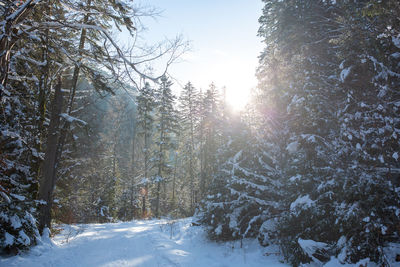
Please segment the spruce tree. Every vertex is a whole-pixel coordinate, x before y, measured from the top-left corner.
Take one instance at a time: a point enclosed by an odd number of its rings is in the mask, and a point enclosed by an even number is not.
[[[381,178],[383,166],[376,166],[377,162],[386,163],[385,158],[389,159],[396,152],[388,148],[388,154],[376,154],[378,149],[386,152],[385,143],[390,144],[389,132],[382,131],[390,117],[382,114],[393,95],[387,94],[378,84],[390,76],[396,79],[395,71],[388,72],[386,67],[380,60],[388,57],[383,50],[388,50],[385,42],[377,41],[378,32],[372,33],[384,19],[378,18],[388,3],[370,5],[365,2],[296,1],[292,2],[265,1],[264,15],[260,19],[261,24],[260,33],[268,45],[262,56],[259,74],[266,97],[274,108],[271,118],[280,119],[280,123],[272,123],[284,141],[276,143],[281,155],[282,182],[286,185],[286,211],[282,214],[279,231],[281,246],[288,261],[295,265],[312,260],[324,262],[329,259],[329,255],[341,252],[339,260],[354,262],[366,257],[382,263],[382,244],[396,236],[395,232],[378,238],[370,228],[371,224],[362,221],[369,221],[370,206],[385,212],[372,211],[376,220],[373,224],[385,229],[398,221],[391,208],[399,202],[391,184]],[[311,255],[302,245],[304,239],[324,242],[333,249]],[[372,190],[389,193],[383,197],[380,193],[372,194]],[[377,150],[369,150],[371,146]]]
[[[200,195],[203,199],[206,196],[209,185],[211,181],[211,176],[216,172],[217,168],[216,155],[218,147],[221,143],[218,137],[219,133],[220,112],[219,105],[219,95],[216,86],[212,83],[207,91],[206,91],[201,100],[199,112],[199,117],[200,121],[198,126],[199,130],[200,149]]]
[[[199,122],[198,116],[197,116],[199,108],[199,96],[195,87],[189,82],[184,87],[179,98],[179,117],[181,129],[180,136],[181,150],[180,150],[184,157],[183,159],[183,166],[185,166],[185,173],[188,177],[190,190],[190,212],[193,213],[196,202],[196,195],[198,192],[198,158],[196,154],[196,150],[198,146],[198,141],[195,132]]]
[[[241,239],[249,237],[258,238],[263,245],[267,245],[276,235],[271,227],[277,224],[277,219],[282,209],[280,203],[283,197],[282,190],[282,185],[279,180],[280,176],[275,166],[276,163],[267,151],[268,147],[265,141],[257,139],[239,118],[232,117],[226,124],[229,130],[225,131],[227,140],[219,149],[218,157],[219,165],[218,170],[213,176],[207,198],[203,201],[200,213],[202,222],[210,226],[209,233],[212,238],[225,240],[236,239]]]
[[[156,191],[155,216],[160,217],[160,212],[165,213],[167,209],[167,188],[166,186],[169,181],[169,177],[172,172],[172,165],[170,162],[170,154],[176,147],[176,141],[174,140],[174,136],[178,131],[178,123],[176,111],[174,106],[175,98],[171,90],[172,82],[167,77],[163,76],[160,81],[160,85],[156,93],[157,108],[156,129],[156,141],[157,149],[155,154],[154,163],[157,169],[157,172],[154,181],[156,185]],[[161,185],[163,185],[163,195],[161,200]]]
[[[156,105],[154,91],[151,87],[149,83],[146,83],[144,87],[139,91],[139,95],[137,97],[137,115],[138,135],[144,139],[144,142],[142,151],[144,155],[143,162],[144,168],[142,180],[143,188],[141,189],[142,199],[142,216],[146,216],[147,210],[146,202],[148,197],[149,188],[150,180],[150,172],[152,167],[152,163],[150,161],[152,154],[152,139],[154,123],[154,113]]]

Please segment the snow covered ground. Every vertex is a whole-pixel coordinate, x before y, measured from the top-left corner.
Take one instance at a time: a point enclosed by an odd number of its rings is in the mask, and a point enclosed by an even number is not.
[[[280,256],[273,254],[279,250],[275,248],[264,248],[258,245],[257,240],[245,240],[240,249],[240,241],[220,243],[207,240],[204,228],[196,226],[191,226],[191,219],[185,219],[176,221],[160,220],[138,221],[109,224],[96,224],[68,226],[51,241],[46,242],[33,248],[30,252],[26,254],[0,260],[0,266],[27,266],[31,267],[40,266],[52,266],[56,267],[75,266],[143,266],[147,267],[158,266],[222,267],[249,266],[255,267],[260,266],[289,266],[280,262]]]

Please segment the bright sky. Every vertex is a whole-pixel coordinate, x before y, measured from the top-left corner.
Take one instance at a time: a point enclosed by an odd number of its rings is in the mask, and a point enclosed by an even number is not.
[[[145,20],[144,23],[147,28],[146,37],[151,40],[161,40],[166,37],[172,38],[179,34],[183,35],[187,40],[191,41],[191,51],[184,55],[180,63],[173,65],[169,72],[175,79],[175,90],[190,81],[198,88],[206,90],[212,81],[219,88],[226,86],[227,94],[227,99],[237,110],[244,106],[251,88],[256,86],[255,70],[258,64],[258,56],[262,49],[261,39],[257,37],[258,21],[263,6],[261,0],[168,0],[140,0],[139,3],[156,7],[162,10],[162,15],[155,20]]]

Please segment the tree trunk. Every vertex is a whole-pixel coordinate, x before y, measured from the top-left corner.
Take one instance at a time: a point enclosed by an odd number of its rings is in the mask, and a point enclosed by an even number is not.
[[[193,120],[191,115],[191,135],[190,152],[189,150],[190,155],[189,166],[190,184],[190,209],[191,213],[194,213],[194,203],[194,182],[193,163],[194,139],[194,129],[193,124],[194,126]]]
[[[68,129],[70,123],[66,120],[61,128],[59,125],[60,123],[59,113],[60,115],[62,110],[60,103],[58,115],[58,119],[57,123],[58,123],[57,129],[59,128],[57,135],[57,141],[55,150],[54,161],[50,167],[54,169],[50,172],[51,171],[47,171],[54,176],[50,179],[52,182],[52,187],[53,189],[57,179],[57,167],[61,159],[63,149],[66,139]],[[67,105],[67,114],[70,115],[72,111],[73,104],[77,86],[77,82],[79,74],[80,68],[77,66],[75,66],[72,81],[72,87],[70,93],[69,99]],[[86,31],[84,28],[81,33],[79,49],[81,55],[83,47],[84,49],[84,45],[86,38]],[[47,228],[50,227],[50,222],[49,220]],[[50,213],[51,206],[50,204],[49,215],[50,217]],[[87,21],[87,14],[84,20]],[[62,95],[61,97],[61,104],[62,102]],[[59,83],[61,87],[61,82],[59,82]],[[45,159],[45,165],[46,163],[46,157]],[[46,227],[44,225],[41,227]],[[49,132],[50,135],[50,129]]]
[[[161,183],[162,181],[160,180],[162,173],[162,164],[163,164],[161,156],[162,154],[162,141],[160,141],[160,149],[159,153],[160,153],[158,171],[158,175],[156,198],[156,208],[155,215],[158,219],[159,218],[160,200]]]
[[[177,153],[175,153],[175,157],[174,170],[173,180],[172,189],[172,203],[171,207],[173,211],[174,210],[176,206],[175,201],[175,193],[176,183],[177,167],[178,158]]]
[[[160,198],[161,183],[159,180],[157,184],[157,189],[156,204],[156,209],[155,214],[156,218],[159,218],[159,214]]]
[[[148,180],[147,182],[148,177],[148,173],[149,149],[149,143],[148,145],[149,140],[147,125],[147,111],[145,114],[145,123],[144,127],[145,131],[144,135],[145,141],[144,139],[145,145],[144,143],[145,148],[144,155],[144,178],[146,179],[145,184],[145,186],[142,199],[142,217],[146,217],[146,200],[148,193]]]
[[[164,133],[164,116],[163,113],[161,117],[160,128],[160,137],[159,154],[158,173],[158,183],[157,188],[156,207],[156,217],[159,218],[160,197],[161,185],[162,172],[162,168],[164,163],[164,159],[162,153],[163,153]]]
[[[206,167],[205,160],[205,143],[203,139],[204,137],[204,130],[203,125],[201,125],[200,132],[200,196],[203,197],[205,192],[205,165]]]
[[[134,187],[135,181],[136,170],[135,157],[135,151],[136,131],[136,123],[134,123],[133,128],[132,150],[131,163],[131,175],[130,184],[131,188],[130,193],[130,199],[131,199],[130,203],[131,213],[130,215],[133,216],[129,219],[133,219],[135,216],[135,208],[137,207],[134,207],[134,193],[135,185]]]
[[[48,135],[45,154],[45,158],[43,168],[43,174],[42,178],[40,182],[39,195],[38,199],[41,201],[45,201],[39,206],[39,230],[41,234],[45,227],[51,227],[51,214],[52,200],[55,183],[54,179],[55,175],[54,173],[56,169],[55,167],[58,142],[59,140],[59,136],[60,116],[62,109],[62,105],[63,99],[61,91],[61,79],[60,77],[57,86],[56,84],[54,98],[52,102],[51,109],[51,115]]]
[[[38,115],[39,117],[37,127],[37,136],[39,137],[39,141],[35,147],[38,153],[41,153],[43,149],[43,144],[45,136],[46,127],[44,125],[46,118],[46,114],[47,106],[46,108],[47,95],[49,94],[48,89],[49,85],[49,81],[50,61],[48,57],[49,53],[49,29],[46,29],[45,33],[46,33],[45,45],[42,49],[42,62],[46,62],[45,66],[41,67],[41,76],[39,81],[38,90],[39,91],[38,98]],[[32,169],[35,175],[35,181],[40,181],[41,177],[41,168],[43,163],[41,159],[37,157],[36,161],[32,165]],[[47,0],[47,14],[51,15],[50,5]],[[38,190],[36,190],[35,200],[37,198]]]

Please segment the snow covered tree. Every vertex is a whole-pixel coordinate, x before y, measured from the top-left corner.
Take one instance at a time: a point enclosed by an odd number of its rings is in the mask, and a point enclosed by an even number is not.
[[[199,121],[198,117],[199,103],[199,94],[195,87],[189,82],[184,87],[179,98],[179,118],[181,130],[180,133],[180,139],[181,147],[180,151],[183,156],[183,165],[185,169],[185,173],[188,177],[190,190],[190,210],[193,214],[196,203],[196,195],[198,191],[198,158],[196,154],[196,150],[198,145],[198,141],[196,137],[195,130],[197,128]]]
[[[265,38],[268,45],[263,54],[259,73],[263,89],[268,100],[271,116],[270,122],[276,135],[282,138],[275,143],[279,149],[280,165],[282,172],[281,182],[286,186],[284,200],[285,212],[281,215],[280,230],[281,246],[287,260],[296,265],[307,260],[298,242],[299,238],[319,241],[334,242],[340,238],[337,232],[325,230],[335,222],[333,216],[327,216],[337,203],[332,198],[332,184],[337,182],[334,177],[335,170],[332,137],[337,135],[337,122],[335,117],[337,105],[337,97],[340,93],[336,86],[335,69],[338,60],[335,56],[334,44],[330,42],[332,35],[336,34],[337,26],[331,19],[338,12],[330,2],[316,1],[275,2],[267,1],[264,11],[265,15],[261,17],[260,35]],[[306,217],[314,219],[304,221]]]
[[[342,60],[339,66],[340,77],[340,86],[345,93],[338,111],[338,119],[340,127],[336,149],[344,170],[343,192],[345,196],[341,205],[349,208],[348,213],[339,208],[336,213],[339,218],[348,218],[340,223],[347,229],[343,232],[347,242],[342,254],[346,259],[354,262],[367,257],[377,262],[384,263],[386,259],[382,249],[389,241],[398,240],[399,233],[395,226],[400,222],[398,207],[400,199],[396,191],[399,186],[397,179],[399,166],[397,154],[400,148],[397,135],[399,127],[398,110],[396,104],[399,100],[398,87],[400,80],[400,71],[396,54],[399,50],[399,24],[397,20],[400,10],[399,3],[395,1],[387,1],[383,3],[356,3],[346,7],[347,13],[343,20],[348,38],[338,39],[337,43],[341,44],[340,55]],[[363,14],[354,22],[353,15],[359,13]],[[355,41],[361,42],[356,46]]]
[[[146,83],[144,87],[139,91],[139,95],[137,97],[137,115],[138,135],[144,138],[144,143],[142,151],[144,155],[143,163],[144,167],[142,181],[143,185],[142,194],[142,215],[146,217],[146,200],[148,196],[149,187],[150,179],[150,171],[152,167],[152,163],[150,161],[152,154],[152,139],[154,124],[154,113],[156,105],[154,93],[154,90],[151,88],[149,83]]]
[[[391,42],[396,39],[390,37],[384,42],[377,40],[376,35],[385,38],[377,29],[387,18],[383,18],[386,8],[397,8],[395,3],[370,4],[366,1],[352,2],[320,1],[297,1],[287,2],[265,1],[264,15],[260,19],[261,24],[260,35],[266,39],[267,47],[262,55],[259,76],[265,95],[272,107],[271,117],[282,122],[272,124],[284,141],[276,143],[281,155],[282,183],[286,185],[285,211],[282,215],[279,230],[281,246],[288,261],[295,265],[312,260],[321,261],[329,260],[329,255],[337,255],[341,251],[340,260],[354,262],[367,257],[382,263],[382,247],[386,240],[391,240],[398,235],[395,230],[379,238],[370,228],[388,229],[399,220],[395,214],[398,197],[394,191],[395,185],[385,177],[387,173],[381,171],[396,168],[395,164],[387,169],[375,163],[385,163],[384,156],[392,162],[397,147],[385,148],[385,143],[393,143],[392,135],[395,130],[385,126],[396,122],[395,117],[382,115],[385,106],[396,99],[396,95],[386,93],[385,84],[389,79],[392,85],[396,84],[396,69],[389,69],[383,62],[390,58],[393,52],[388,47],[396,49]],[[317,255],[309,255],[304,247],[304,240],[324,242],[333,249]],[[369,222],[371,206],[376,220],[367,227],[363,219]],[[384,197],[378,193],[372,193],[372,190],[389,193]],[[377,155],[378,150],[389,152],[385,155]]]
[[[17,1],[9,1],[0,6],[0,15],[2,27],[0,39],[1,51],[0,59],[1,63],[1,86],[0,90],[1,106],[1,145],[0,160],[2,164],[1,174],[2,210],[0,245],[1,249],[13,253],[35,244],[39,236],[36,223],[36,205],[35,201],[38,191],[38,181],[40,164],[43,159],[41,147],[45,132],[43,127],[44,117],[42,106],[47,103],[50,92],[50,83],[55,81],[55,77],[49,74],[54,74],[57,68],[52,72],[45,67],[60,63],[60,57],[52,57],[45,55],[46,50],[55,43],[49,39],[58,36],[39,26],[45,19],[33,12],[41,7],[34,1],[26,1],[22,3]],[[60,51],[55,47],[54,54]],[[45,9],[44,15],[49,14]],[[44,89],[45,83],[48,87]],[[18,200],[13,199],[18,196]]]
[[[218,139],[220,114],[219,105],[219,98],[216,86],[212,82],[202,98],[199,110],[199,115],[200,122],[198,126],[198,130],[200,143],[199,154],[200,152],[200,197],[206,196],[208,187],[211,181],[211,176],[217,171],[216,155],[218,147],[220,143]]]
[[[138,149],[138,141],[137,131],[138,129],[136,120],[137,116],[136,103],[134,103],[133,99],[127,97],[126,93],[121,95],[125,97],[120,100],[124,104],[120,106],[119,113],[122,114],[120,121],[120,127],[118,135],[116,139],[117,143],[116,157],[118,161],[118,171],[119,177],[116,192],[116,207],[118,210],[118,218],[122,220],[130,220],[139,217],[138,211],[140,210],[139,203],[140,205],[140,187],[136,184],[140,181],[138,176],[140,169],[139,159],[140,153]]]
[[[172,93],[171,89],[172,83],[167,77],[163,76],[160,81],[160,85],[158,89],[155,93],[157,105],[156,120],[156,135],[155,142],[157,146],[154,161],[154,165],[157,169],[157,172],[154,181],[156,185],[156,191],[155,216],[159,218],[160,212],[160,203],[163,202],[162,208],[162,212],[165,213],[168,204],[167,201],[167,190],[166,186],[169,181],[169,177],[172,172],[172,164],[170,164],[170,158],[169,154],[176,148],[176,140],[173,139],[175,134],[178,132],[178,119],[174,105],[175,97]],[[161,201],[161,185],[163,185],[163,198]]]
[[[74,128],[80,120],[74,117],[83,107],[78,105],[76,101],[77,90],[81,81],[90,81],[94,89],[102,92],[111,90],[111,79],[114,84],[120,84],[128,77],[135,85],[144,77],[149,78],[139,65],[151,62],[154,58],[154,50],[136,46],[129,48],[130,56],[134,54],[139,63],[129,61],[125,51],[120,48],[110,33],[114,26],[118,29],[124,28],[136,39],[139,16],[152,16],[155,11],[134,6],[126,1],[105,1],[89,0],[84,2],[70,1],[3,1],[0,7],[0,46],[1,50],[0,57],[1,83],[0,87],[1,115],[1,143],[0,162],[4,162],[1,173],[2,211],[2,231],[0,237],[1,248],[13,252],[35,243],[37,227],[33,219],[29,222],[21,221],[25,228],[24,232],[29,239],[18,237],[15,231],[22,233],[16,218],[13,229],[9,218],[15,218],[15,211],[19,209],[20,217],[25,215],[24,211],[39,219],[39,229],[50,226],[53,189],[60,177],[71,168],[77,167],[78,162],[70,158],[74,153]],[[158,45],[161,49],[156,58],[169,55],[167,66],[173,62],[179,49],[184,47],[179,39],[164,45]],[[53,116],[54,120],[62,120],[60,126],[49,134],[49,124],[54,125],[54,121],[49,123],[50,113],[47,109],[51,102],[60,104],[66,102],[65,108]],[[68,98],[55,101],[55,88],[61,83],[63,89],[70,89]],[[9,195],[21,196],[18,205]],[[38,197],[38,181],[41,177],[42,187]],[[35,213],[35,204],[39,204],[40,216]],[[53,133],[61,135],[50,142]],[[20,148],[18,156],[14,149]],[[42,166],[44,158],[51,159],[45,162]],[[52,150],[50,154],[43,152]],[[34,203],[34,199],[41,200]],[[61,89],[62,94],[67,92]]]
[[[212,238],[225,240],[234,239],[240,239],[248,237],[257,237],[264,246],[273,238],[274,234],[271,227],[275,225],[281,211],[280,202],[282,198],[282,185],[279,181],[280,176],[275,168],[276,163],[267,152],[268,148],[265,142],[256,139],[245,125],[239,118],[232,118],[228,123],[229,127],[227,133],[228,140],[219,150],[218,157],[221,164],[211,183],[210,189],[202,204],[200,213],[201,221],[209,226],[209,233]]]
[[[2,252],[14,254],[35,244],[39,238],[39,234],[36,223],[36,205],[35,200],[37,193],[38,184],[36,178],[36,174],[31,168],[29,163],[39,161],[41,156],[37,152],[35,148],[35,144],[38,140],[32,135],[32,121],[25,116],[26,112],[33,111],[30,101],[21,102],[20,94],[28,93],[24,87],[19,88],[17,92],[15,87],[9,87],[2,99],[3,103],[0,106],[1,119],[0,128],[0,227],[0,248]]]
[[[231,151],[227,161],[213,179],[212,193],[206,198],[202,210],[203,221],[210,226],[210,233],[213,238],[227,239],[248,236],[259,236],[261,243],[278,242],[287,261],[295,266],[312,261],[323,263],[336,255],[341,262],[357,262],[368,257],[375,262],[385,264],[384,246],[391,241],[398,240],[399,203],[398,186],[398,146],[397,137],[398,97],[397,90],[399,75],[397,55],[399,34],[397,17],[399,5],[393,1],[378,3],[367,1],[345,2],[331,1],[297,1],[265,1],[259,34],[267,44],[260,58],[258,73],[260,84],[254,100],[255,112],[251,117],[256,121],[248,123],[255,137],[241,149],[225,147],[220,151]],[[262,160],[270,162],[271,170],[258,167],[256,159],[265,154],[270,155]],[[257,200],[279,201],[279,205],[263,205],[259,208]],[[266,213],[256,213],[251,204]],[[252,210],[253,214],[246,216],[245,210]],[[242,218],[241,223],[237,223],[236,218]],[[259,176],[265,177],[262,181],[257,180]],[[250,189],[259,185],[255,192]],[[247,146],[252,148],[246,153]]]
[[[65,110],[66,116],[71,116],[74,106],[75,98],[79,75],[82,74],[93,83],[94,87],[98,90],[109,91],[111,90],[107,83],[109,76],[106,72],[99,71],[99,65],[102,65],[112,73],[116,62],[115,58],[111,57],[108,46],[105,42],[113,42],[108,36],[102,36],[110,27],[110,23],[114,23],[117,27],[124,26],[128,31],[133,32],[134,28],[132,20],[126,16],[133,15],[133,8],[125,3],[110,3],[107,1],[96,1],[96,5],[92,5],[92,0],[88,0],[83,3],[79,3],[70,2],[64,3],[68,10],[69,14],[58,18],[58,20],[44,23],[48,27],[64,27],[71,30],[72,33],[80,32],[78,38],[71,39],[77,42],[71,42],[74,49],[64,49],[63,53],[66,57],[65,63],[74,66],[71,80],[65,81],[70,90]],[[54,168],[41,178],[41,188],[45,188],[48,184],[55,186],[58,175],[56,167],[60,166],[60,162],[62,158],[71,121],[68,119],[64,119],[61,126],[60,135],[55,144],[57,151],[54,157],[54,164],[44,167],[46,168]],[[39,191],[39,199],[44,201],[45,204],[40,205],[39,227],[42,232],[44,227],[50,227],[53,188]],[[95,12],[103,15],[95,17],[91,15],[91,11]],[[49,159],[54,156],[48,156]]]

